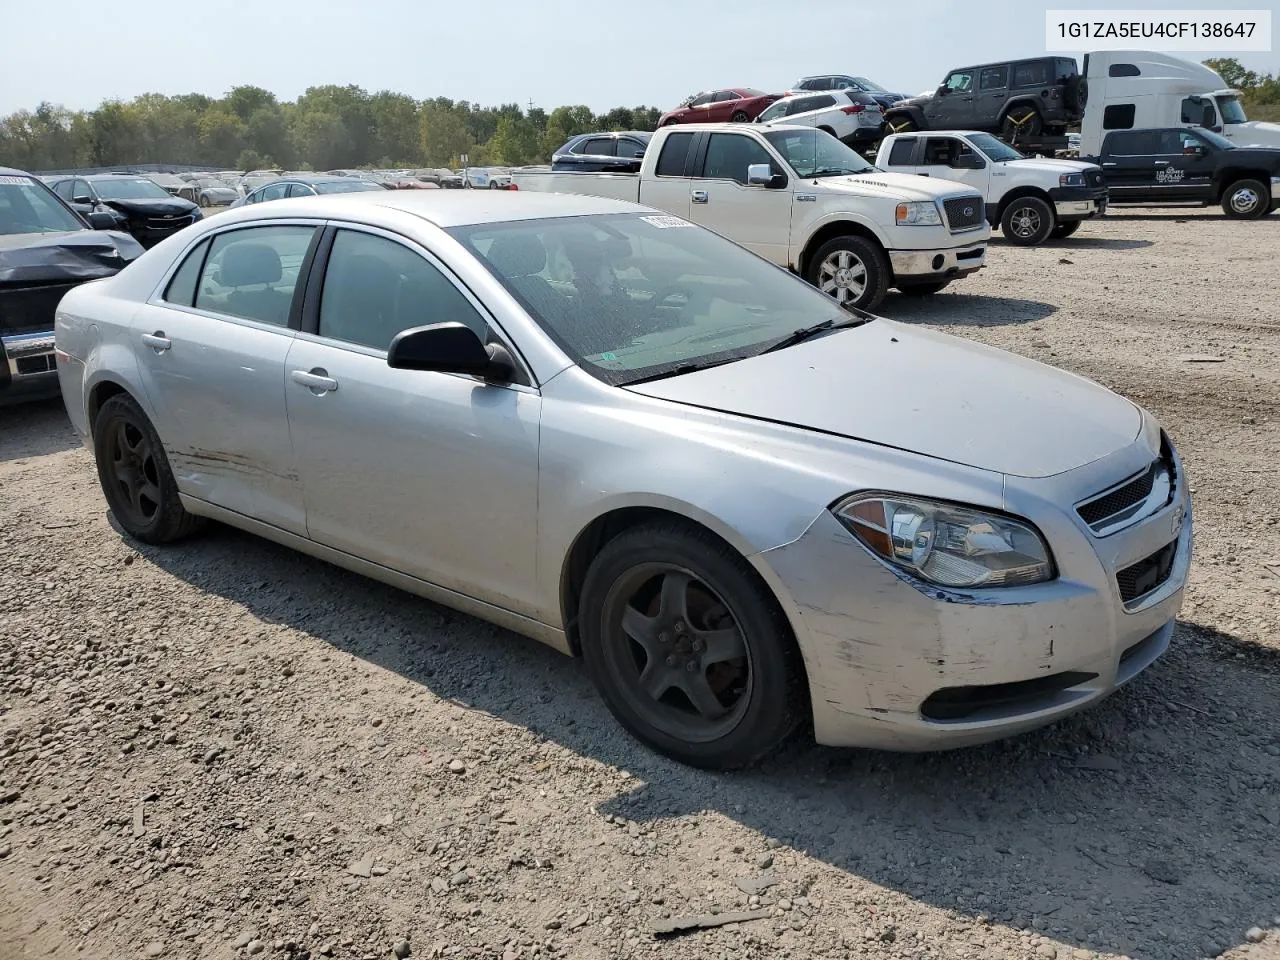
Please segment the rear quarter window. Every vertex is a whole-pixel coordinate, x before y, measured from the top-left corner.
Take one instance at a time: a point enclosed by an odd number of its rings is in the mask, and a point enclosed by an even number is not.
[[[695,134],[689,133],[675,133],[668,136],[664,144],[656,166],[656,176],[677,177],[685,177],[686,163],[693,140]]]
[[[915,151],[916,141],[915,137],[895,141],[892,146],[888,160],[888,165],[911,165]]]

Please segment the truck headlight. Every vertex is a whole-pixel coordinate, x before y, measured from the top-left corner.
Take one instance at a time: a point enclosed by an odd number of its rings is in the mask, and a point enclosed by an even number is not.
[[[1070,187],[1077,186],[1082,187],[1086,185],[1085,177],[1083,173],[1068,173],[1066,174],[1061,174],[1059,178],[1059,183],[1061,187]]]
[[[833,505],[832,513],[864,546],[881,559],[935,585],[954,588],[1017,586],[1045,582],[1055,575],[1047,544],[1029,524],[1007,517],[945,503],[891,494],[855,494]]]
[[[901,225],[940,225],[942,221],[936,203],[929,201],[913,201],[896,204],[896,224]]]

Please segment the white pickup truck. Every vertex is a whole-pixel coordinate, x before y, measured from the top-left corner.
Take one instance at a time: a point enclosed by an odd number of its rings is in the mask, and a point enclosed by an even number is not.
[[[987,221],[994,227],[999,225],[1007,240],[1017,245],[1031,246],[1072,235],[1083,220],[1105,213],[1108,191],[1100,165],[1076,160],[1027,158],[989,133],[970,131],[930,131],[889,135],[881,142],[875,163],[880,169],[953,181],[979,190],[985,198]]]
[[[513,189],[601,196],[640,203],[702,225],[797,273],[845,305],[872,310],[892,286],[907,294],[931,294],[982,267],[990,234],[981,195],[964,185],[881,172],[830,134],[807,127],[778,125],[760,129],[732,123],[678,125],[659,129],[648,146],[639,173],[553,173],[545,169],[512,170]]]

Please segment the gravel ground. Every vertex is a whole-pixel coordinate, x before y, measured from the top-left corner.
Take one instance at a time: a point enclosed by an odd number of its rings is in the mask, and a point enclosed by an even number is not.
[[[1111,217],[1056,245],[1027,251],[994,242],[987,271],[924,303],[890,297],[882,312],[985,341],[1081,372],[1152,407],[1180,446],[1195,488],[1197,553],[1186,608],[1170,654],[1097,710],[1011,742],[946,754],[912,757],[800,745],[759,769],[727,776],[690,771],[645,751],[618,730],[577,664],[527,640],[225,528],[169,550],[139,549],[110,526],[91,463],[56,402],[0,411],[0,939],[0,957],[201,958],[564,957],[1167,958],[1280,957],[1280,486],[1275,457],[1280,419],[1280,316],[1275,283],[1280,220],[1241,224],[1202,212]],[[750,920],[666,939],[652,934],[655,919],[744,911]],[[1217,363],[1185,363],[1191,353],[1222,357]]]

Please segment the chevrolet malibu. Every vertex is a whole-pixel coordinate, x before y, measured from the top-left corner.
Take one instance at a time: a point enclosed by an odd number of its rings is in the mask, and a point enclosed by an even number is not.
[[[1168,646],[1183,594],[1192,540],[1188,483],[1173,445],[1150,414],[1089,381],[991,348],[844,309],[790,273],[685,220],[617,200],[537,194],[382,191],[246,206],[168,238],[118,276],[72,289],[56,316],[57,371],[70,417],[93,451],[106,503],[126,533],[146,543],[174,542],[216,519],[578,654],[619,723],[647,744],[691,765],[737,767],[765,755],[803,724],[823,743],[919,751],[971,744],[1030,729],[1095,703],[1148,667]]]

